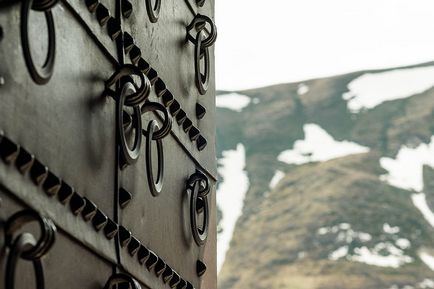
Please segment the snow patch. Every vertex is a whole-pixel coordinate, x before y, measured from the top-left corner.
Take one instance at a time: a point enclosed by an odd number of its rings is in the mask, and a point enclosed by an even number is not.
[[[428,252],[421,251],[420,253],[419,251],[419,256],[422,261],[433,271],[434,271],[434,257],[427,253]]]
[[[218,236],[217,270],[220,271],[224,261],[235,227],[236,222],[242,212],[242,209],[245,196],[249,186],[249,180],[245,168],[246,160],[244,144],[238,144],[235,150],[231,150],[223,151],[223,157],[218,162],[219,166],[218,171],[224,180],[219,185],[216,196],[217,196],[217,202],[222,211],[222,226],[223,230]]]
[[[434,281],[431,279],[424,279],[423,281],[418,284],[420,288],[425,289],[430,288],[434,288]]]
[[[380,159],[380,164],[384,169],[388,171],[388,174],[380,176],[380,180],[387,181],[390,185],[407,190],[414,190],[419,192],[423,190],[423,166],[428,165],[434,168],[434,158],[432,157],[434,154],[434,135],[431,139],[429,144],[421,144],[415,148],[410,148],[406,146],[401,147],[395,159],[384,157]]]
[[[304,129],[305,139],[295,141],[293,150],[286,150],[280,153],[277,159],[282,162],[290,164],[296,164],[298,165],[318,161],[325,161],[336,158],[354,154],[365,153],[369,151],[369,147],[365,147],[353,142],[345,141],[337,141],[323,129],[316,124],[305,124],[303,128]]]
[[[297,94],[300,96],[305,94],[309,92],[309,88],[306,84],[302,83],[301,83],[298,85]]]
[[[396,240],[395,243],[397,246],[404,250],[409,248],[411,247],[411,243],[408,239],[402,238],[400,238]]]
[[[337,234],[336,240],[339,242],[345,242],[349,244],[350,243],[354,240],[358,240],[362,242],[367,242],[371,240],[372,236],[368,233],[362,232],[358,232],[351,229],[351,225],[347,223],[341,223],[341,224],[329,227],[323,227],[318,229],[318,234],[320,235],[333,234]]]
[[[340,259],[346,256],[347,256],[349,248],[347,247],[349,246],[344,246],[342,247],[341,247],[329,254],[329,259],[335,261]]]
[[[417,194],[413,194],[412,197],[412,201],[414,205],[422,214],[428,223],[433,227],[434,227],[434,214],[429,207],[426,200],[426,195],[423,193],[419,193]]]
[[[218,95],[216,98],[216,106],[222,108],[226,108],[239,112],[241,112],[243,108],[244,108],[249,105],[250,101],[251,103],[251,98],[245,95],[240,94],[236,93],[228,93],[230,94]]]
[[[358,248],[354,248],[354,255],[348,256],[348,260],[364,263],[370,265],[382,267],[387,267],[398,268],[404,264],[413,262],[413,258],[404,254],[404,251],[396,247],[392,244],[387,242],[388,243],[380,243],[376,244],[374,248],[370,249],[365,246]]]
[[[348,85],[349,92],[343,94],[343,99],[347,101],[347,107],[352,112],[357,113],[365,109],[371,109],[386,101],[407,98],[413,95],[421,93],[429,89],[434,86],[434,65],[427,67],[412,68],[402,69],[398,69],[390,71],[377,73],[366,73],[350,82]]]
[[[275,188],[278,183],[283,179],[285,175],[284,172],[280,171],[281,170],[276,170],[274,175],[271,180],[269,185],[270,189],[271,189]]]
[[[393,227],[388,224],[389,223],[384,223],[383,226],[383,230],[385,233],[392,234],[396,234],[400,232],[400,228],[396,226]]]

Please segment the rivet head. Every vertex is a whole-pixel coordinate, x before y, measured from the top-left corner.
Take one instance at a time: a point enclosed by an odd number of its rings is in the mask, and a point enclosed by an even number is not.
[[[8,164],[10,164],[14,162],[18,156],[20,151],[20,146],[16,144],[10,140],[6,137],[3,136],[0,140],[1,140],[0,145],[0,154],[3,160]]]
[[[171,105],[173,103],[174,99],[174,98],[171,92],[167,90],[166,90],[164,94],[162,96],[163,104],[167,107]]]
[[[119,204],[122,209],[126,207],[130,202],[132,199],[132,194],[123,188],[120,188],[119,193]]]
[[[85,206],[82,211],[81,213],[83,218],[85,221],[89,221],[95,216],[97,212],[97,208],[96,204],[91,201],[85,197],[84,198],[85,202]]]
[[[173,275],[173,270],[169,267],[171,266],[166,265],[166,267],[162,274],[162,278],[164,283],[166,283],[171,279]]]
[[[140,264],[144,264],[145,262],[148,258],[150,253],[148,249],[145,246],[141,245],[137,253],[137,257]]]
[[[206,108],[200,104],[198,102],[196,105],[196,115],[198,119],[202,119],[206,113]]]
[[[96,16],[98,21],[101,26],[104,26],[110,18],[110,13],[108,9],[102,4],[99,4],[96,9]]]
[[[201,134],[196,141],[197,147],[199,151],[201,151],[205,148],[207,144],[207,141]]]
[[[108,218],[102,211],[98,209],[95,215],[92,220],[92,224],[94,228],[96,231],[100,231],[103,227],[105,227],[108,222]]]
[[[183,123],[183,128],[184,132],[188,133],[187,132],[192,128],[192,121],[188,118],[187,117]]]
[[[131,256],[134,256],[138,251],[140,247],[141,243],[137,238],[133,236],[130,241],[128,245],[128,251]]]
[[[70,200],[70,208],[73,214],[76,215],[80,214],[80,213],[84,208],[86,204],[86,201],[76,192],[74,192]]]
[[[180,282],[181,281],[180,276],[177,272],[173,271],[173,273],[169,283],[169,287],[171,288],[175,288]]]
[[[133,45],[129,52],[129,55],[132,63],[135,64],[138,62],[141,57],[141,51],[139,47],[135,45]]]
[[[127,0],[123,0],[121,5],[122,7],[122,14],[125,18],[129,18],[132,13],[133,9],[132,3]]]
[[[69,202],[74,192],[74,189],[65,182],[63,180],[60,188],[57,194],[58,199],[60,203],[64,205]]]
[[[43,184],[43,188],[47,195],[51,197],[56,195],[60,189],[61,185],[61,181],[60,178],[59,178],[51,172],[48,172],[47,178],[46,179]]]
[[[198,130],[196,127],[192,126],[189,131],[189,137],[191,141],[196,141],[200,134],[199,128]]]
[[[166,267],[166,265],[164,261],[160,258],[159,257],[155,265],[154,270],[157,277],[158,277],[162,274]]]
[[[31,154],[26,151],[25,149],[21,148],[19,153],[15,161],[15,164],[17,168],[22,174],[26,174],[29,171],[33,164],[35,159],[34,155]]]
[[[124,227],[123,226],[119,226],[119,228],[118,232],[119,238],[121,245],[121,247],[126,247],[130,241],[132,236],[131,232]]]
[[[200,278],[205,273],[207,268],[205,264],[200,260],[197,260],[196,269],[197,274]]]
[[[173,117],[177,117],[176,116],[180,110],[181,109],[180,105],[178,101],[174,100],[170,106],[169,109],[170,112]]]
[[[186,289],[187,285],[187,282],[185,280],[181,279],[180,280],[179,282],[176,286],[176,288],[179,289]]]
[[[107,32],[112,40],[115,40],[121,33],[121,27],[120,22],[116,19],[112,17],[111,16],[107,23]]]
[[[113,239],[116,234],[117,234],[118,230],[118,226],[115,222],[110,219],[108,219],[107,223],[104,227],[104,234],[108,240],[109,240]]]
[[[42,163],[35,159],[35,160],[30,170],[30,175],[34,183],[38,186],[44,182],[48,174],[48,168],[42,164]]]
[[[91,13],[94,13],[96,10],[99,4],[99,1],[97,0],[85,0],[85,3],[88,9]]]
[[[149,255],[145,264],[148,270],[150,271],[156,264],[158,260],[158,258],[156,254],[153,251],[149,250]]]
[[[177,115],[176,116],[176,120],[178,124],[178,125],[182,125],[185,120],[187,117],[187,116],[184,110],[180,109]]]
[[[142,58],[140,58],[137,63],[137,67],[145,74],[147,74],[150,69],[150,67],[149,63]]]

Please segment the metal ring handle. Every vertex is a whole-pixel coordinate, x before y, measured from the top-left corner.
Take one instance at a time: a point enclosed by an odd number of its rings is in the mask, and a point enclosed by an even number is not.
[[[60,0],[35,0],[33,3],[32,8],[33,10],[40,11],[46,11],[54,7],[59,1]]]
[[[151,120],[148,125],[146,139],[146,159],[147,175],[149,187],[152,195],[157,197],[161,193],[163,185],[164,175],[164,162],[163,145],[161,139],[156,139],[158,159],[158,170],[156,180],[155,180],[154,176],[152,160],[152,143],[154,131],[159,128],[157,123],[155,120]]]
[[[198,195],[200,197],[204,197],[208,195],[210,191],[209,180],[202,172],[198,171],[191,175],[187,181],[187,186],[191,189],[193,189],[197,182],[199,184]]]
[[[202,95],[206,94],[209,85],[210,69],[210,61],[209,52],[208,48],[203,46],[203,41],[202,43],[203,35],[203,31],[198,33],[197,41],[195,45],[195,75],[196,85],[198,89],[200,94]],[[201,68],[201,62],[202,58],[204,62],[204,72],[202,75]]]
[[[217,28],[211,18],[205,15],[199,14],[197,14],[192,21],[187,27],[187,39],[193,43],[194,45],[197,41],[197,39],[200,33],[200,32],[204,32],[207,22],[210,26],[212,31],[209,31],[209,35],[203,41],[202,39],[203,45],[204,47],[208,47],[212,46],[215,42],[217,38]],[[195,29],[196,31],[196,37],[195,37],[191,34]]]
[[[132,83],[126,82],[123,87],[119,98],[117,104],[117,116],[119,137],[119,141],[121,148],[122,159],[126,165],[130,165],[136,162],[140,154],[141,142],[142,136],[141,138],[142,125],[140,107],[137,105],[133,107],[132,125],[135,130],[135,136],[134,143],[132,148],[129,147],[125,134],[125,127],[123,123],[124,110],[123,110],[126,99],[130,95],[136,93],[135,88]]]
[[[144,114],[144,113],[157,110],[162,112],[164,115],[164,119],[163,123],[162,128],[161,128],[153,133],[153,140],[161,139],[165,137],[170,133],[172,125],[172,118],[168,111],[162,104],[155,102],[146,102],[141,108],[141,113]],[[145,136],[149,133],[145,130],[142,131]]]
[[[18,259],[22,256],[22,254],[30,249],[35,246],[36,242],[32,234],[28,233],[24,233],[19,235],[13,243],[7,259],[6,268],[5,285],[5,289],[15,289],[15,276],[17,263]],[[36,283],[36,289],[44,289],[45,285],[43,269],[42,264],[40,259],[33,259],[32,261],[35,273]]]
[[[51,248],[55,241],[55,236],[56,228],[50,219],[44,217],[40,215],[35,211],[28,209],[17,212],[13,215],[6,221],[5,228],[5,233],[6,245],[12,245],[13,241],[13,235],[24,225],[33,221],[38,222],[40,228],[41,234],[37,244],[27,251],[22,254],[24,259],[35,259],[40,258],[46,254]]]
[[[201,246],[205,244],[208,235],[209,219],[209,207],[207,197],[199,197],[199,184],[197,181],[194,186],[191,190],[192,194],[191,193],[190,208],[190,220],[193,237],[197,245]],[[199,199],[203,200],[204,207],[203,214],[203,221],[202,228],[197,227],[197,210],[196,212],[197,204],[197,200]]]
[[[110,276],[110,277],[107,281],[104,287],[104,289],[112,289],[113,285],[117,285],[121,284],[128,283],[129,287],[129,289],[141,289],[141,287],[138,281],[133,278],[129,275],[122,273],[117,273]],[[125,288],[123,287],[119,287],[119,286],[116,288]]]
[[[152,4],[152,0],[146,0],[146,5],[148,16],[150,20],[152,23],[156,23],[158,20],[160,12],[161,6],[161,0],[155,0],[155,3],[153,7]]]
[[[123,77],[128,76],[135,75],[139,77],[141,82],[139,87],[135,86],[135,92],[128,95],[124,101],[125,106],[131,106],[133,107],[142,104],[148,97],[150,93],[151,88],[151,84],[148,78],[135,66],[131,64],[125,64],[118,68],[118,70],[105,82],[106,88],[106,92],[113,97],[116,98],[116,92],[110,88]]]
[[[29,14],[34,0],[23,0],[21,8],[21,21],[20,25],[21,35],[21,41],[23,53],[26,65],[30,75],[34,82],[40,85],[46,84],[52,76],[54,67],[55,59],[55,51],[56,47],[55,30],[54,22],[51,10],[46,10],[44,11],[46,19],[48,32],[48,51],[46,59],[42,67],[38,69],[35,64],[32,57],[30,45],[28,32],[29,20]]]

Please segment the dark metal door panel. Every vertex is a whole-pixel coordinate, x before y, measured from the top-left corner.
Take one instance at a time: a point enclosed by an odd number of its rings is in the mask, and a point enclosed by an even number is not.
[[[211,46],[199,49],[202,59],[206,49],[210,59],[210,78],[208,92],[199,93],[195,78],[194,52],[197,44],[186,40],[187,27],[198,12],[212,17],[214,1],[208,0],[201,9],[193,2],[163,1],[159,20],[153,24],[148,19],[147,0],[141,2],[133,0],[71,1],[62,0],[51,10],[54,18],[56,46],[54,73],[47,83],[38,86],[29,74],[29,63],[24,60],[20,24],[23,18],[21,0],[11,5],[6,5],[0,0],[0,152],[0,213],[3,223],[15,213],[25,208],[32,208],[40,217],[52,220],[58,229],[56,241],[43,261],[48,287],[77,288],[102,288],[106,280],[115,273],[127,273],[142,282],[142,288],[216,288],[216,220],[215,193],[216,177],[215,148],[214,53]],[[149,138],[144,131],[138,162],[124,166],[121,127],[126,131],[128,141],[134,129],[130,124],[139,121],[145,130],[150,122],[157,120],[161,128],[161,114],[145,113],[140,117],[131,116],[131,107],[120,107],[121,89],[125,82],[134,83],[137,79],[121,80],[111,87],[113,91],[109,97],[107,80],[125,67],[124,63],[133,63],[151,81],[152,90],[146,101],[161,103],[173,119],[169,135],[159,140]],[[30,11],[29,34],[34,63],[38,66],[42,65],[49,45],[45,42],[48,31],[44,12]],[[154,197],[150,184],[157,177],[158,163],[156,143],[162,143],[164,170],[163,189]],[[208,224],[208,237],[199,243],[197,235],[193,236],[192,219],[197,220],[196,232],[200,232],[205,216]],[[134,37],[137,49],[126,54],[126,43],[125,31]],[[4,261],[13,246],[9,243],[0,257],[0,274],[4,274]],[[22,284],[29,285],[32,268],[22,269]],[[137,59],[137,50],[142,60],[149,64],[153,69],[143,69]],[[128,18],[123,8],[132,3],[132,13]],[[210,188],[205,194],[201,186],[205,178]],[[137,259],[144,249],[152,250],[147,256]],[[4,236],[0,235],[0,247],[5,249]],[[152,148],[152,155],[147,154],[148,140]],[[193,179],[200,172],[200,179]]]

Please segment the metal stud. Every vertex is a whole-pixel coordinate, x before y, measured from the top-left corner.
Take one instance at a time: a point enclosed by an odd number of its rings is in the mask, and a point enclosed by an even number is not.
[[[127,0],[122,0],[121,7],[122,5],[122,14],[125,18],[129,18],[132,13],[133,9],[132,3]]]
[[[196,142],[198,150],[201,151],[207,146],[207,142],[205,138],[201,135],[200,135],[197,140]]]
[[[186,133],[191,129],[193,124],[192,125],[192,121],[188,118],[187,117],[183,123],[183,129],[185,133],[186,131]]]
[[[207,268],[205,264],[202,261],[198,260],[197,259],[196,270],[197,274],[200,278],[205,273]]]
[[[176,120],[178,124],[178,125],[182,125],[185,120],[187,117],[187,116],[184,110],[180,109],[177,115],[176,116]]]
[[[141,245],[141,243],[136,237],[132,236],[130,241],[128,245],[128,251],[131,256],[134,256],[138,251]]]
[[[156,262],[154,270],[157,277],[158,277],[162,274],[166,267],[166,265],[164,261],[160,258],[158,258],[157,262]]]
[[[132,233],[124,227],[123,226],[119,226],[118,233],[121,246],[122,247],[126,247],[129,243],[132,237]]]
[[[80,214],[80,213],[84,208],[86,204],[86,201],[76,192],[74,192],[70,200],[70,208],[73,214],[76,215]]]
[[[166,267],[162,274],[162,278],[164,283],[166,283],[171,279],[173,275],[173,270],[169,267],[171,266],[166,265]]]
[[[120,188],[119,191],[119,204],[122,209],[126,207],[130,202],[132,199],[132,194],[123,188]]]
[[[187,282],[185,280],[181,279],[180,280],[176,287],[178,289],[186,289],[187,285]]]
[[[150,67],[149,63],[145,60],[142,58],[140,58],[136,65],[139,69],[140,70],[145,74],[149,71]]]
[[[74,189],[66,183],[63,181],[62,180],[60,188],[57,194],[58,199],[60,203],[64,205],[69,202],[74,192]]]
[[[155,90],[158,97],[161,97],[166,91],[167,90],[166,85],[162,79],[160,78],[156,81],[155,86]]]
[[[30,170],[30,175],[34,183],[38,186],[45,181],[46,178],[48,174],[48,168],[41,163],[37,160],[35,158],[35,160]]]
[[[164,94],[162,96],[163,104],[167,107],[171,105],[174,100],[174,98],[171,92],[167,90],[166,90]]]
[[[85,197],[82,199],[84,199],[86,204],[81,213],[83,218],[85,221],[89,221],[95,216],[97,211],[97,207],[96,204],[89,200],[89,199]]]
[[[156,254],[153,251],[149,250],[149,255],[147,260],[145,264],[148,270],[150,271],[156,264],[158,260],[158,258]]]
[[[108,9],[102,4],[99,4],[96,9],[96,16],[100,26],[104,26],[110,18],[110,13]]]
[[[180,105],[178,101],[174,100],[170,106],[169,109],[170,112],[173,117],[177,117],[176,116],[180,110],[181,109]]]
[[[206,113],[206,108],[200,104],[198,102],[196,105],[196,115],[198,119],[202,119]]]
[[[110,219],[108,219],[107,223],[104,227],[104,233],[107,239],[109,240],[113,239],[116,234],[117,234],[118,230],[118,226],[115,222]]]
[[[191,283],[187,281],[186,288],[187,289],[194,289],[194,287]]]
[[[59,178],[51,172],[49,172],[46,179],[43,184],[43,188],[47,195],[51,197],[57,194],[61,186],[61,179]]]
[[[125,53],[128,54],[133,46],[134,46],[134,40],[133,38],[128,32],[124,32],[123,36],[123,45]]]
[[[195,127],[193,125],[189,131],[189,137],[191,141],[196,141],[200,134],[200,131]]]
[[[171,288],[175,288],[180,282],[181,281],[180,276],[177,272],[173,271],[172,278],[170,279],[169,286]]]
[[[121,26],[119,20],[116,19],[112,17],[111,16],[107,23],[107,31],[111,39],[114,40],[121,34]]]
[[[137,253],[137,257],[140,264],[144,264],[145,262],[148,258],[150,254],[149,250],[145,247],[146,246],[141,245]]]
[[[91,13],[94,13],[96,10],[99,4],[99,1],[97,0],[85,0],[85,3],[88,9]]]
[[[101,210],[97,209],[97,211],[95,215],[92,220],[92,224],[96,231],[100,231],[108,222],[108,218]]]
[[[6,163],[10,164],[14,162],[18,156],[21,147],[10,140],[6,137],[2,136],[4,137],[1,139],[0,148],[0,153],[2,158]]]
[[[152,85],[154,85],[158,78],[158,75],[157,71],[152,68],[150,68],[147,72],[146,74]]]
[[[17,168],[22,174],[26,174],[30,169],[32,166],[34,162],[35,157],[31,154],[26,151],[25,149],[21,148],[19,153],[15,161],[15,164]]]
[[[135,64],[136,64],[141,57],[141,51],[139,47],[135,45],[133,45],[130,50],[129,53],[130,58],[132,63]]]

